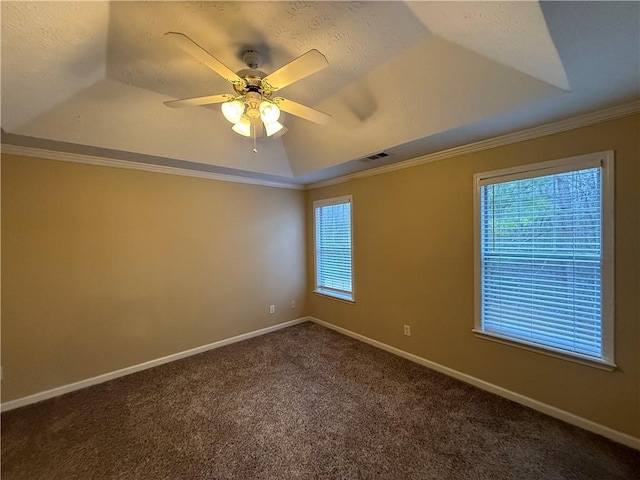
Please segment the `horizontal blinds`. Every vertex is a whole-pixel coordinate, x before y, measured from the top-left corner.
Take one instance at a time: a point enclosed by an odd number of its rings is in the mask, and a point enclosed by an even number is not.
[[[318,290],[332,291],[341,294],[352,294],[352,253],[351,230],[351,202],[342,203],[315,207],[316,257],[316,276]]]
[[[481,298],[482,329],[487,332],[596,358],[602,358],[601,261],[602,257],[601,232],[601,170],[600,167],[480,186],[481,258],[482,287]]]

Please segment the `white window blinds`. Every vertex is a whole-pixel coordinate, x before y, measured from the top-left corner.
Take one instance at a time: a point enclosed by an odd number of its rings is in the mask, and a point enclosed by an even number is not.
[[[352,277],[352,244],[351,213],[351,197],[342,197],[314,203],[315,231],[316,283],[316,291],[328,295],[347,300],[353,300]]]
[[[603,248],[602,167],[582,168],[545,175],[535,171],[481,181],[479,189],[480,257],[480,311],[482,332],[530,344],[585,357],[603,360],[603,331],[602,272]]]

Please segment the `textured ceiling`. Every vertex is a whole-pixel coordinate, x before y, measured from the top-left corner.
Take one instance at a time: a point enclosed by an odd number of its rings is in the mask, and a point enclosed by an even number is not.
[[[383,149],[393,153],[384,162],[397,161],[574,115],[634,101],[640,96],[640,2],[313,2],[2,2],[2,140],[81,153],[86,151],[130,160],[307,183],[381,164],[358,162],[363,157]],[[265,58],[261,70],[269,73],[314,47],[329,60],[329,68],[283,89],[280,95],[332,114],[333,120],[324,127],[287,115],[283,121],[289,131],[279,138],[259,139],[257,155],[251,151],[251,141],[232,133],[218,106],[166,109],[163,100],[232,92],[231,86],[207,67],[194,60],[163,35],[167,31],[184,32],[233,70],[245,68],[240,55],[247,47],[260,51]]]
[[[429,28],[432,33],[495,61],[505,64],[559,88],[569,90],[568,80],[557,51],[548,31],[543,13],[538,2],[410,2],[409,6],[416,16]]]

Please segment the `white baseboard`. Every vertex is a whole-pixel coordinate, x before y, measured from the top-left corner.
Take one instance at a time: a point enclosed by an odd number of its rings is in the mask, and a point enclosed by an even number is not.
[[[219,341],[115,371],[3,403],[0,406],[0,411],[4,412],[48,399],[157,366],[275,331],[310,320],[325,327],[332,329],[358,340],[394,354],[472,385],[571,424],[605,437],[640,451],[640,439],[618,431],[560,409],[452,369],[351,331],[313,317],[302,317],[293,320]]]
[[[310,317],[303,317],[222,340],[188,350],[177,353],[118,370],[34,394],[0,404],[0,411],[4,412],[55,397],[84,388],[161,365],[177,360],[262,335],[294,325],[308,321]]]
[[[479,379],[436,363],[351,331],[313,317],[308,317],[308,319],[320,325],[334,330],[363,342],[414,362],[489,392],[523,405],[548,415],[602,436],[640,451],[640,439],[618,431],[552,406]]]

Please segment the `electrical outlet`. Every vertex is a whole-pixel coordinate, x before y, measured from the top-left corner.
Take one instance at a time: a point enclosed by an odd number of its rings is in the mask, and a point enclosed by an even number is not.
[[[410,325],[404,325],[404,335],[407,336],[411,336],[411,332]]]
[[[295,308],[296,304],[295,300],[291,300],[290,304],[290,308],[293,308],[291,309]]]
[[[274,314],[275,312],[275,305],[270,305],[269,308],[269,312],[270,314]]]

